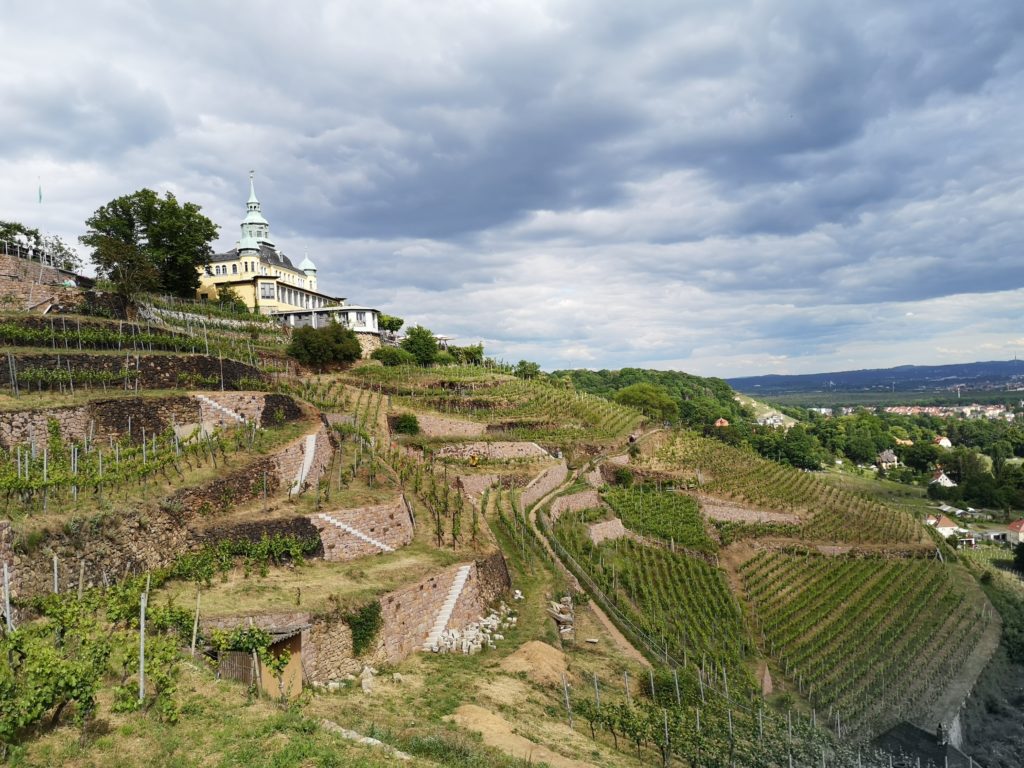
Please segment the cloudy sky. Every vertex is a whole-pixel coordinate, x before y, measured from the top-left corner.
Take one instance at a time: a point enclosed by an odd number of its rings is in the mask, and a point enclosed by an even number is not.
[[[647,366],[723,376],[1010,358],[1024,350],[1024,5],[1019,0],[667,1],[584,0],[304,2],[63,2],[0,0],[0,121],[0,215],[75,240],[90,212],[114,197],[148,186],[198,203],[221,228],[220,247],[233,246],[244,209],[250,167],[276,242],[292,257],[307,252],[319,265],[322,288],[474,343],[507,360],[533,359],[547,368]]]

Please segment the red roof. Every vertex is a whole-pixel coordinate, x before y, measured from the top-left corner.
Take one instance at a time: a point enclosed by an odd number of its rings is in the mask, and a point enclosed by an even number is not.
[[[953,521],[945,515],[940,515],[937,520],[935,524],[935,528],[958,528],[959,526]]]
[[[1016,532],[1020,532],[1024,531],[1024,519],[1020,519],[1010,523],[1008,527],[1010,531]]]

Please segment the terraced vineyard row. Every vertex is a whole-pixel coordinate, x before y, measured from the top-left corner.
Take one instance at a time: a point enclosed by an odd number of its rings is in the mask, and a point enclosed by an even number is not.
[[[926,545],[929,541],[922,525],[908,512],[890,508],[875,501],[825,483],[811,473],[801,471],[766,460],[753,453],[689,433],[683,433],[658,452],[650,466],[669,472],[681,472],[688,481],[708,494],[728,498],[769,510],[799,513],[807,520],[800,534],[807,539],[853,543]]]
[[[643,421],[642,414],[635,410],[587,393],[581,393],[539,381],[526,381],[498,374],[486,368],[469,366],[455,366],[441,369],[432,369],[426,374],[422,368],[390,367],[365,367],[352,372],[350,379],[354,385],[415,399],[407,403],[415,407],[427,406],[441,412],[476,421],[503,424],[503,437],[523,440],[557,441],[574,439],[603,440],[622,438]]]
[[[594,546],[577,514],[565,514],[554,527],[555,538],[587,572],[593,580],[644,633],[653,638],[660,638],[671,656],[716,670],[712,673],[720,682],[725,674],[737,692],[750,683],[743,662],[750,649],[742,612],[719,570],[701,559],[625,539],[603,542]]]
[[[169,483],[185,482],[188,476],[208,463],[218,466],[232,454],[247,451],[260,451],[276,443],[280,434],[291,436],[296,427],[290,425],[278,430],[257,428],[254,424],[209,434],[196,430],[190,435],[181,438],[171,428],[159,433],[146,434],[144,430],[137,443],[125,436],[122,440],[65,442],[55,424],[51,428],[47,447],[20,444],[9,450],[0,449],[0,494],[3,498],[5,513],[21,515],[50,508],[73,508],[81,501],[101,501],[104,496],[123,491],[125,496],[137,489],[144,491],[149,480],[160,478]]]
[[[669,543],[706,553],[714,553],[717,548],[714,541],[707,535],[696,500],[689,496],[673,492],[642,489],[634,486],[630,488],[615,487],[604,493],[604,499],[622,520],[625,526],[636,533],[657,538]]]
[[[949,671],[959,669],[990,617],[978,592],[947,565],[928,559],[832,558],[814,554],[791,554],[764,551],[741,567],[744,588],[766,651],[777,660],[784,672],[822,713],[826,707],[850,735],[876,733],[899,720],[917,717],[947,681]]]

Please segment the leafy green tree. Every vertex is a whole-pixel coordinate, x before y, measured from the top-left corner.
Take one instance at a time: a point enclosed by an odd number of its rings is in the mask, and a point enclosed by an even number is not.
[[[786,431],[781,447],[783,455],[788,463],[795,467],[807,469],[819,469],[826,456],[817,439],[807,431],[803,425],[797,424]]]
[[[309,326],[299,328],[294,331],[287,352],[292,357],[302,364],[311,367],[321,368],[332,363],[345,363],[354,361],[361,356],[361,346],[354,332],[338,323],[332,323],[324,327],[315,329]]]
[[[1014,568],[1019,571],[1024,572],[1024,542],[1017,544],[1014,550]]]
[[[132,194],[120,197],[97,209],[86,222],[89,231],[79,241],[93,249],[92,259],[100,277],[111,280],[120,294],[128,298],[139,292],[158,290],[184,297],[193,297],[199,285],[199,269],[208,264],[212,253],[211,243],[217,237],[218,226],[200,212],[200,206],[189,202],[182,204],[168,191],[163,198],[150,189],[142,189]]]
[[[665,388],[651,383],[641,382],[629,386],[618,391],[613,398],[618,403],[636,408],[650,418],[659,421],[674,421],[678,419],[679,408],[676,402]]]
[[[226,308],[241,313],[246,313],[250,310],[234,288],[229,285],[220,285],[217,289],[217,303]]]
[[[482,343],[478,344],[461,347],[450,345],[448,350],[458,362],[469,365],[482,365],[484,357],[484,348]]]
[[[401,348],[406,350],[414,356],[418,364],[425,367],[433,364],[439,351],[437,341],[432,331],[424,327],[417,325],[407,329],[405,338],[401,342]]]
[[[541,373],[540,365],[534,362],[524,360],[520,360],[517,364],[514,370],[514,375],[520,378],[527,379],[533,379],[539,377]]]
[[[382,313],[379,317],[378,322],[378,327],[382,330],[392,332],[398,332],[404,324],[404,320],[402,318]]]

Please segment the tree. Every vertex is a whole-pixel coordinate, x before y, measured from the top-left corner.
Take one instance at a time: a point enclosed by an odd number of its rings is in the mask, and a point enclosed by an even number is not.
[[[541,368],[537,363],[524,360],[520,360],[517,364],[514,370],[514,375],[520,378],[527,379],[538,378],[541,374]]]
[[[433,364],[438,354],[438,344],[433,332],[422,326],[416,325],[408,329],[405,337],[400,344],[401,348],[409,352],[415,357],[418,364],[425,367]]]
[[[679,412],[678,404],[664,387],[648,383],[636,383],[618,391],[614,396],[614,400],[620,404],[636,408],[650,418],[659,421],[674,421],[678,418]]]
[[[1014,568],[1019,571],[1024,572],[1024,542],[1022,542],[1017,544],[1014,550]]]
[[[200,212],[200,206],[187,202],[181,205],[170,191],[162,199],[151,189],[142,189],[132,194],[120,197],[97,209],[86,222],[89,231],[79,241],[93,249],[92,257],[99,277],[111,280],[119,294],[128,298],[139,292],[159,290],[187,298],[193,297],[199,285],[198,270],[208,264],[213,252],[210,244],[217,237],[218,226]]]
[[[77,251],[57,235],[51,235],[40,238],[40,244],[42,251],[46,253],[52,264],[57,267],[69,271],[76,272],[82,268],[82,260]]]
[[[361,346],[354,332],[337,323],[332,323],[327,326],[315,329],[309,326],[299,328],[294,331],[287,353],[305,366],[320,368],[331,363],[345,363],[354,361],[361,356]]]
[[[398,332],[404,324],[404,320],[402,318],[382,313],[379,317],[378,322],[378,327],[382,330],[392,332]]]
[[[234,288],[229,285],[223,284],[217,287],[217,303],[224,307],[240,313],[246,313],[250,310]]]

